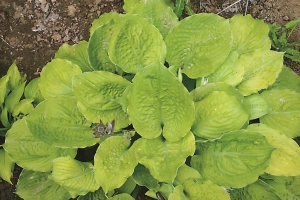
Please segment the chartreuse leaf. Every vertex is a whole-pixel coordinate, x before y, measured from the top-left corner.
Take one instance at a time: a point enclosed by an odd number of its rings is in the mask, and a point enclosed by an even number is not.
[[[128,194],[124,193],[120,194],[114,196],[108,199],[111,200],[134,200],[134,198]]]
[[[101,14],[99,18],[94,20],[93,20],[90,30],[90,36],[92,36],[94,32],[97,28],[106,24],[111,21],[111,20],[116,19],[119,17],[119,14],[115,12],[108,12],[110,13],[105,13]]]
[[[268,87],[274,83],[282,69],[283,65],[283,52],[278,52],[267,50],[256,50],[250,53],[242,55],[239,59],[239,65],[244,67],[245,73],[242,81],[237,87],[241,93],[245,96],[247,96],[251,94],[256,93],[262,89],[264,89]]]
[[[123,9],[128,13],[134,12],[133,11],[135,8],[142,0],[124,0],[124,4]]]
[[[46,173],[32,171],[24,169],[20,175],[17,185],[16,193],[22,198],[24,199],[37,200],[53,200],[53,198],[58,199],[70,199],[71,197],[67,190],[62,187],[51,180],[47,178],[50,174],[50,172],[44,172]]]
[[[240,55],[248,53],[258,49],[267,50],[271,49],[271,40],[270,40],[268,35],[269,33],[269,29],[268,25],[261,20],[255,19],[250,15],[243,16],[241,15],[236,15],[230,19],[230,25],[232,32],[233,41],[233,45],[232,50],[237,51]]]
[[[167,48],[167,55],[166,60],[170,66],[174,66],[182,69],[181,71],[191,78],[197,78],[210,75],[212,73],[225,61],[229,54],[231,49],[231,32],[229,22],[228,20],[214,14],[209,14],[203,13],[188,17],[179,22],[168,34],[165,40]]]
[[[201,179],[202,177],[197,170],[185,164],[184,164],[182,165],[178,168],[178,169],[176,177],[174,182],[175,184],[176,185],[183,184],[186,180],[191,178],[196,179]]]
[[[268,104],[271,109],[269,113],[265,115],[260,118],[260,122],[280,131],[280,132],[284,134],[290,138],[294,138],[295,137],[300,136],[300,94],[290,90],[286,89],[273,89],[264,91],[261,95]]]
[[[11,179],[10,181],[13,171],[14,167],[14,163],[11,159],[7,152],[3,149],[0,149],[0,178],[1,178],[6,181],[12,184]]]
[[[144,165],[138,164],[136,167],[132,176],[134,180],[138,185],[142,186],[146,186],[148,189],[157,190],[159,189],[160,185],[159,185],[157,180],[152,176],[150,172]]]
[[[4,107],[1,112],[0,117],[1,124],[6,128],[10,128],[11,127],[11,123],[10,123],[8,115],[9,115],[8,111],[6,107]]]
[[[8,85],[9,77],[10,76],[6,75],[1,78],[0,79],[0,107],[3,104],[8,92],[9,92],[9,87]]]
[[[35,100],[33,99],[22,99],[20,102],[15,105],[13,109],[12,114],[13,117],[17,117],[20,114],[26,115],[31,112],[31,111],[35,109],[34,108],[32,104],[32,102]]]
[[[282,199],[276,194],[276,192],[273,187],[272,187],[263,181],[261,180],[257,180],[257,181],[244,187],[245,188],[235,189],[229,190],[230,196],[232,200],[236,200],[241,199],[245,200],[262,199],[267,199],[278,200]]]
[[[263,97],[259,94],[252,94],[252,95],[245,97],[245,100],[249,102],[250,108],[250,120],[259,118],[266,114],[270,111],[270,109],[267,103]]]
[[[91,123],[87,121],[77,108],[77,103],[74,97],[61,96],[45,100],[41,103],[27,116],[26,121],[31,133],[38,139],[47,143],[58,147],[62,147],[81,148],[94,145],[100,140],[94,137],[93,132],[90,127]]]
[[[23,168],[30,170],[38,171],[43,172],[47,172],[52,170],[52,160],[58,157],[63,156],[70,156],[74,158],[76,155],[76,149],[67,148],[63,149],[52,146],[45,143],[32,135],[32,134],[26,125],[24,117],[23,119],[16,121],[7,133],[4,148],[8,153],[13,161]]]
[[[175,187],[172,192],[168,197],[168,200],[189,200],[189,198],[185,196],[183,189],[183,185],[179,185]]]
[[[297,143],[292,139],[281,133],[275,129],[273,129],[263,124],[253,124],[249,126],[248,125],[247,129],[260,133],[266,137],[269,143],[276,148],[272,153],[270,163],[268,167],[265,171],[266,173],[271,174],[277,176],[296,176],[300,175],[300,162],[299,164],[300,156],[300,149]]]
[[[128,177],[130,178],[127,178],[126,182],[119,188],[116,190],[120,193],[124,193],[131,194],[134,190],[136,186],[136,182],[134,180],[132,176]]]
[[[104,192],[102,188],[100,187],[99,189],[94,192],[90,192],[83,196],[79,196],[78,200],[106,200],[107,198],[107,197]]]
[[[124,184],[128,177],[130,177],[133,173],[134,169],[138,163],[135,157],[134,151],[130,148],[130,140],[125,139],[123,136],[116,136],[108,138],[103,142],[102,142],[98,148],[94,158],[94,164],[95,178],[98,183],[103,189],[105,193],[113,189],[120,187]]]
[[[160,137],[151,140],[143,138],[138,139],[133,145],[135,152],[137,161],[141,164],[148,168],[152,176],[156,179],[161,182],[172,183],[176,176],[178,168],[183,164],[188,156],[193,156],[195,149],[195,139],[192,133],[190,131],[185,137],[178,141],[174,142],[170,142]]]
[[[127,97],[128,99],[128,106],[127,111],[131,122],[138,133],[145,138],[149,139],[156,138],[162,134],[167,141],[178,141],[188,133],[194,120],[194,104],[187,90],[178,80],[166,67],[159,63],[156,63],[145,68],[136,75],[133,80],[133,84]]]
[[[159,189],[157,190],[149,190],[144,194],[155,199],[158,198],[156,199],[160,200],[164,198],[166,198],[172,193],[174,186],[171,184],[161,183],[161,185]],[[157,193],[158,191],[159,193],[159,194]]]
[[[16,86],[14,90],[9,94],[8,95],[5,100],[5,107],[7,108],[8,112],[12,112],[14,107],[20,100],[23,94],[26,82],[24,82]]]
[[[199,171],[203,178],[210,180],[219,185],[226,187],[240,188],[256,181],[259,175],[263,174],[265,170],[269,165],[272,152],[275,148],[269,144],[266,138],[259,133],[253,132],[249,130],[236,130],[238,131],[233,131],[224,135],[218,139],[210,141],[200,141],[196,143],[196,153],[191,160],[191,166]]]
[[[87,52],[87,48],[88,42],[86,41],[80,41],[79,43],[71,46],[72,45],[66,44],[66,43],[61,46],[55,54],[55,58],[65,59],[66,60],[70,61],[80,67],[80,68],[83,72],[88,71],[93,71],[93,69],[90,65],[88,58]]]
[[[117,68],[117,67],[110,59],[108,55],[108,44],[110,39],[112,35],[112,30],[115,24],[114,20],[111,20],[102,26],[98,27],[93,33],[90,38],[89,43],[87,49],[89,60],[93,68],[93,69],[97,70],[108,71],[114,73],[116,72]]]
[[[79,109],[88,120],[95,123],[101,120],[105,124],[115,119],[115,129],[118,130],[127,126],[131,123],[130,122],[126,114],[123,110],[121,105],[115,101],[120,97],[128,86],[130,85],[130,82],[120,76],[114,74],[109,72],[101,71],[96,71],[94,72],[88,72],[77,75],[74,76],[73,83],[73,91],[75,96],[77,100],[77,105]]]
[[[99,187],[94,177],[93,166],[90,162],[81,162],[74,159],[68,156],[64,157],[57,158],[53,160],[53,168],[51,176],[49,178],[69,191],[72,197],[74,198],[79,195],[84,195],[91,191],[92,192],[96,191]]]
[[[284,66],[281,72],[275,82],[271,87],[271,88],[282,89],[288,89],[296,91],[298,93],[300,93],[300,76],[297,75],[291,68]]]
[[[210,83],[223,82],[229,85],[235,86],[239,84],[242,81],[244,73],[244,68],[238,65],[238,60],[239,56],[237,52],[236,51],[232,51],[228,56],[224,62],[211,74],[207,77],[204,78],[207,79],[207,83]],[[199,78],[196,82],[199,82],[203,79]],[[197,86],[201,84],[197,83]]]
[[[139,16],[131,14],[127,14],[125,15],[121,15],[114,27],[112,36],[109,41],[108,48],[108,53],[111,61],[120,67],[126,72],[131,73],[136,73],[146,66],[156,62],[164,63],[166,54],[166,47],[161,34],[158,29],[153,26],[150,21]]]
[[[228,194],[224,189],[214,183],[210,180],[198,179],[187,179],[183,184],[184,190],[186,195],[190,200],[209,199],[214,199],[218,200],[219,199],[226,200],[230,200],[230,198]]]
[[[10,90],[14,90],[20,83],[22,81],[21,79],[21,75],[15,62],[9,67],[9,68],[7,72],[7,74],[9,77],[9,86]]]
[[[191,92],[191,97],[192,95],[195,102],[196,117],[195,121],[192,127],[192,132],[196,135],[203,138],[212,139],[217,138],[227,132],[240,129],[248,121],[249,115],[249,111],[246,103],[242,95],[240,94],[232,87],[223,83],[212,83],[204,86],[200,86]]]
[[[162,0],[142,0],[134,9],[131,13],[133,14],[137,14],[151,21],[151,22],[160,32],[164,39],[165,38],[169,31],[178,23],[178,19],[171,8],[165,4]]]
[[[39,88],[38,83],[40,78],[38,77],[39,78],[32,79],[26,86],[24,91],[24,95],[26,99],[34,99],[34,102],[36,105],[44,100],[44,99]]]
[[[49,98],[62,95],[73,96],[72,87],[72,79],[75,74],[79,74],[82,73],[80,68],[76,65],[69,61],[61,59],[58,58],[53,60],[47,64],[46,65],[43,69],[40,75],[39,83],[39,87],[42,94],[45,99],[49,99]]]

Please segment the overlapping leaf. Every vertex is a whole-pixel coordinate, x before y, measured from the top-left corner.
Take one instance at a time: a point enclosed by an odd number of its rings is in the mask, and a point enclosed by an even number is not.
[[[177,141],[186,135],[190,129],[194,119],[194,104],[187,90],[169,70],[160,63],[156,63],[147,67],[135,76],[133,80],[133,84],[130,92],[128,96],[128,111],[129,117],[136,131],[142,136],[148,139],[156,138],[162,134],[168,141]]]
[[[127,114],[123,111],[122,106],[115,100],[120,97],[128,86],[129,86],[130,82],[120,76],[113,74],[109,72],[101,71],[97,71],[95,72],[89,72],[81,74],[74,76],[73,83],[73,88],[74,94],[77,100],[77,105],[80,110],[87,119],[95,123],[99,123],[100,119],[105,124],[115,119],[116,123],[115,125],[115,129],[118,130],[127,126],[130,124]]]
[[[179,141],[175,142],[170,142],[165,140],[161,137],[154,139],[150,139],[152,140],[141,138],[135,142],[132,148],[134,148],[138,162],[148,168],[152,176],[156,179],[161,182],[172,183],[176,176],[177,170],[185,161],[187,157],[193,155],[195,150],[195,139],[192,133],[190,131],[186,136]]]
[[[290,138],[294,138],[295,137],[300,136],[300,94],[290,90],[286,89],[273,89],[265,91],[261,94],[262,96],[268,104],[271,109],[269,113],[260,118],[260,122],[280,131],[282,133],[286,135]]]
[[[212,73],[225,61],[231,50],[231,33],[229,21],[215,14],[206,14],[202,13],[188,17],[181,21],[170,31],[165,40],[167,48],[167,55],[166,60],[170,66],[175,66],[178,68],[182,68],[182,72],[191,78],[198,78],[203,76],[207,76]]]
[[[191,166],[199,171],[203,178],[210,180],[219,185],[227,187],[241,188],[256,181],[259,175],[263,174],[265,170],[269,165],[272,152],[275,148],[269,144],[266,138],[259,133],[248,131],[250,130],[240,130],[236,131],[233,131],[224,135],[219,139],[210,141],[198,142],[196,144],[196,155],[192,157]]]
[[[265,136],[270,144],[276,147],[271,156],[270,164],[266,170],[266,173],[271,174],[277,176],[296,176],[300,175],[300,162],[299,164],[300,156],[300,149],[297,143],[293,139],[289,138],[285,135],[276,130],[269,127],[263,124],[254,124],[247,127],[247,129],[255,131],[260,133]]]
[[[71,197],[67,190],[62,187],[51,180],[47,178],[50,174],[50,172],[36,172],[24,169],[20,175],[18,182],[17,187],[16,193],[22,198],[24,199],[39,200],[43,199],[44,200],[53,200],[55,193],[55,198],[58,199],[70,199]]]
[[[77,107],[77,103],[75,97],[59,96],[44,101],[37,106],[34,111],[31,112],[26,119],[29,128],[31,133],[37,138],[47,143],[58,147],[62,147],[81,148],[94,145],[100,140],[94,137],[93,132],[90,127],[91,123],[86,120]]]
[[[251,95],[246,97],[245,100],[249,102],[250,106],[250,120],[259,118],[266,114],[270,111],[270,109],[267,103],[264,99],[260,94],[253,94]]]
[[[11,179],[14,167],[14,163],[11,159],[9,155],[5,150],[1,149],[0,150],[0,178],[12,184]]]
[[[11,159],[23,168],[30,170],[38,171],[43,172],[47,172],[52,170],[52,160],[58,157],[63,156],[68,156],[75,157],[77,150],[68,148],[64,149],[58,148],[51,145],[45,143],[32,135],[31,131],[26,127],[25,118],[14,123],[11,129],[7,132],[6,139],[4,146],[5,150],[10,154]]]
[[[118,23],[114,25],[113,33],[109,41],[108,48],[108,53],[111,61],[120,67],[126,72],[131,73],[136,73],[146,66],[156,62],[164,63],[166,54],[166,47],[161,34],[158,29],[153,26],[148,20],[142,17],[135,15],[127,14],[122,16],[118,19]]]
[[[50,179],[67,189],[70,194],[74,198],[79,195],[84,195],[91,191],[92,192],[96,191],[99,187],[94,177],[93,165],[88,162],[81,162],[74,159],[70,157],[60,157],[53,160],[53,170]]]
[[[103,189],[105,193],[113,189],[120,187],[125,183],[126,179],[132,175],[135,167],[138,164],[136,159],[134,153],[131,148],[129,150],[130,144],[130,140],[128,140],[122,136],[115,136],[106,139],[105,141],[101,143],[96,152],[94,160],[94,164],[95,178],[98,183]]]
[[[72,79],[75,74],[79,74],[81,73],[81,69],[76,65],[69,61],[61,59],[54,59],[45,66],[40,74],[39,85],[40,90],[44,98],[46,99],[57,96],[64,95],[72,96],[73,95],[72,88]]]

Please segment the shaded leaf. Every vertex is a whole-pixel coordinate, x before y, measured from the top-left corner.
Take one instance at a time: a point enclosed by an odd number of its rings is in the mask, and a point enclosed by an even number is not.
[[[12,184],[11,179],[11,177],[13,173],[14,167],[14,163],[11,159],[7,152],[3,149],[0,149],[0,178],[1,178],[6,181]]]

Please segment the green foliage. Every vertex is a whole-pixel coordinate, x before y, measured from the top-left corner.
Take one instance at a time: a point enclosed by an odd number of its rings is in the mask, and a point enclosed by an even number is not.
[[[103,199],[134,199],[141,186],[148,188],[146,194],[154,198],[175,200],[220,199],[270,199],[287,198],[299,196],[299,170],[300,149],[293,138],[300,136],[300,93],[299,77],[283,65],[283,53],[270,50],[271,42],[268,37],[269,27],[261,21],[248,16],[237,15],[228,20],[213,14],[198,14],[179,20],[184,8],[188,11],[189,1],[176,1],[175,7],[171,0],[126,0],[124,7],[127,14],[108,13],[101,16],[92,23],[89,41],[82,41],[72,46],[65,44],[57,51],[55,58],[44,67],[39,78],[26,83],[14,63],[0,82],[1,135],[6,137],[0,153],[0,177],[9,182],[14,162],[23,168],[17,187],[17,194],[24,199],[67,199],[77,197],[82,200]],[[252,125],[252,119],[261,122]]]
[[[300,22],[300,17],[297,18],[289,22],[284,26],[282,27],[276,24],[277,23],[271,24],[269,25],[270,29],[270,31],[269,36],[272,42],[272,48],[276,50],[276,51],[285,52],[284,56],[296,62],[300,62],[300,54],[299,50],[296,50],[296,47],[300,47],[300,39],[297,41],[293,42],[289,42],[289,39],[295,29]]]

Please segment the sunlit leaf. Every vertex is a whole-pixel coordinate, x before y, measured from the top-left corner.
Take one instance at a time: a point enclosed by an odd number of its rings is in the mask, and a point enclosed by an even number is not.
[[[253,94],[251,95],[246,97],[245,100],[249,102],[250,106],[250,120],[259,118],[266,114],[270,111],[270,109],[267,103],[264,99],[260,94]]]
[[[90,127],[91,123],[85,119],[78,109],[76,100],[74,97],[60,96],[45,100],[41,103],[27,116],[26,121],[31,132],[34,136],[43,141],[51,145],[53,144],[54,146],[61,147],[81,148],[94,145],[100,140],[93,136],[93,131]]]
[[[94,160],[94,164],[95,178],[98,183],[103,189],[105,193],[113,189],[120,187],[124,184],[128,177],[132,175],[135,167],[138,164],[133,151],[129,149],[130,145],[130,140],[128,140],[122,136],[115,136],[106,139],[105,141],[101,143],[96,152]]]
[[[93,165],[88,162],[81,162],[74,159],[70,157],[60,157],[53,160],[53,169],[51,174],[50,179],[62,186],[69,191],[72,197],[74,198],[79,195],[84,195],[91,191],[92,192],[96,191],[99,187],[94,177]]]
[[[9,77],[10,76],[6,75],[0,78],[0,106],[1,106],[5,99],[7,94],[9,91],[8,85]]]
[[[38,83],[40,78],[39,77],[34,79],[33,79],[27,84],[25,88],[24,93],[25,98],[30,99],[34,99],[34,103],[37,104],[43,101],[44,99],[39,88]]]
[[[178,68],[182,68],[182,72],[191,78],[198,78],[203,76],[207,76],[212,73],[225,61],[231,50],[231,33],[229,23],[229,21],[217,15],[202,13],[185,18],[181,21],[170,31],[165,40],[167,48],[167,55],[166,60],[170,66],[175,66]]]
[[[141,164],[148,168],[152,176],[156,179],[161,182],[172,183],[176,176],[178,168],[184,163],[187,157],[193,155],[195,150],[195,139],[192,133],[190,131],[185,137],[180,140],[176,142],[170,142],[165,140],[161,137],[154,139],[149,140],[149,139],[140,138],[134,143],[132,148],[134,148],[137,160]]]
[[[74,158],[76,154],[76,149],[72,149],[68,148],[64,149],[58,148],[47,144],[32,135],[32,134],[26,125],[25,120],[26,119],[22,119],[15,122],[11,128],[7,133],[4,148],[9,154],[12,160],[20,166],[25,169],[43,172],[47,172],[52,170],[52,160],[58,157],[63,156],[70,156]]]
[[[256,181],[259,175],[263,174],[265,170],[269,165],[272,152],[275,148],[269,144],[266,138],[262,134],[246,130],[239,130],[237,131],[233,131],[224,135],[219,139],[208,141],[200,141],[196,143],[196,152],[191,161],[191,166],[199,171],[203,178],[210,180],[219,185],[226,187],[241,188]]]
[[[12,184],[11,179],[11,178],[13,171],[14,167],[14,163],[11,159],[7,152],[3,149],[0,149],[0,178],[1,178],[6,181]]]
[[[137,132],[142,136],[148,139],[156,138],[162,134],[168,141],[178,141],[188,133],[194,120],[194,104],[187,90],[169,70],[159,63],[156,63],[147,67],[135,76],[133,80],[133,84],[130,92],[128,96],[128,112],[129,118]]]
[[[49,98],[62,95],[66,95],[71,96],[73,95],[72,88],[72,79],[75,74],[79,74],[81,73],[81,69],[76,65],[69,61],[61,59],[54,59],[45,66],[42,71],[40,75],[39,83],[39,87],[42,94],[45,99],[49,99]]]
[[[124,193],[120,194],[114,196],[108,199],[111,200],[134,200],[134,198],[128,194]]]
[[[79,109],[87,119],[95,123],[99,123],[100,118],[104,124],[116,120],[115,129],[118,130],[127,126],[130,124],[127,114],[123,111],[122,106],[115,100],[120,97],[128,86],[129,86],[130,82],[120,76],[113,74],[109,72],[101,71],[96,71],[94,72],[88,72],[77,75],[75,75],[73,81],[73,85],[72,85],[74,94],[77,100],[77,105]]]
[[[51,172],[43,172],[45,173],[26,170],[24,169],[20,175],[17,185],[16,194],[18,194],[21,198],[25,199],[36,200],[53,200],[54,196],[52,195],[55,195],[55,199],[66,199],[66,200],[71,198],[70,194],[68,193],[66,189],[52,181],[53,180],[47,179]]]
[[[21,80],[21,75],[17,66],[15,62],[9,67],[9,68],[7,72],[7,74],[9,77],[9,89],[12,90],[13,90],[20,84]]]
[[[23,94],[26,82],[24,82],[16,86],[14,90],[10,93],[8,95],[5,100],[5,107],[7,108],[8,112],[12,112],[14,107],[20,100]]]

